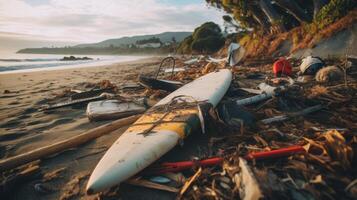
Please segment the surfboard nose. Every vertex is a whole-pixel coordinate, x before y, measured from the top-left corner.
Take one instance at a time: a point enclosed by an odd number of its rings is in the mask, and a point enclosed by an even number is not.
[[[112,170],[105,165],[104,166],[100,164],[93,172],[90,177],[87,184],[86,189],[87,194],[92,194],[100,192],[105,190],[120,183],[123,179],[123,178],[119,176],[112,173],[113,170]],[[116,182],[117,179],[120,182]]]
[[[86,189],[86,193],[89,195],[99,192],[102,190],[103,190],[103,184],[105,184],[105,181],[102,180],[103,178],[99,176],[100,177],[96,176],[91,176],[87,184]]]

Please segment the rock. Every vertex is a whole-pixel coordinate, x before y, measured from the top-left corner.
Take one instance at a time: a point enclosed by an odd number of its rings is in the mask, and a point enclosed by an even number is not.
[[[343,77],[343,73],[341,69],[335,66],[330,66],[323,68],[318,71],[315,77],[316,81],[321,82],[329,82],[341,80]]]
[[[2,93],[7,94],[11,93],[10,90],[3,90],[5,91]]]
[[[94,60],[92,58],[86,57],[81,57],[83,58],[79,57],[72,56],[66,57],[66,56],[61,59],[59,60],[62,61],[69,61],[84,60]]]

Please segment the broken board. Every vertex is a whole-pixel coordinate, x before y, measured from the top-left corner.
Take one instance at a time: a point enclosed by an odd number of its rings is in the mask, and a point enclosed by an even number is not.
[[[147,88],[154,89],[154,90],[158,89],[163,90],[170,92],[174,91],[179,88],[183,85],[181,82],[168,80],[157,79],[145,76],[140,76],[139,79],[140,84]]]
[[[87,109],[86,113],[88,118],[92,121],[104,120],[115,119],[126,117],[131,115],[138,114],[142,113],[146,111],[146,109],[144,105],[140,105],[136,103],[132,102],[121,102],[118,100],[102,100],[104,101],[99,101],[91,102],[87,105]]]
[[[200,125],[202,120],[201,110],[197,108],[200,103],[205,104],[210,104],[214,107],[218,104],[228,89],[231,83],[232,75],[231,70],[224,69],[217,72],[213,72],[199,78],[185,85],[167,96],[150,109],[121,135],[114,143],[98,163],[91,175],[86,188],[88,195],[102,191],[118,184],[126,180],[139,172],[151,164],[177,145],[181,141],[193,132],[200,129]]]

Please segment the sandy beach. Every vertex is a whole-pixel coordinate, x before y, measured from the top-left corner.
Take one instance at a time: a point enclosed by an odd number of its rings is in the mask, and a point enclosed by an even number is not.
[[[40,106],[50,102],[50,100],[63,91],[84,83],[96,83],[102,80],[108,80],[113,84],[118,86],[123,83],[135,82],[138,74],[149,72],[157,67],[161,60],[158,56],[134,61],[115,64],[107,66],[72,69],[6,74],[0,74],[0,108],[1,112],[0,119],[0,158],[3,159],[29,151],[76,135],[101,125],[108,122],[90,122],[85,113],[86,109],[82,107],[78,108],[67,107],[47,112],[37,111]],[[50,174],[57,171],[60,174],[49,179],[43,183],[49,188],[50,192],[38,193],[32,188],[39,182],[43,182],[40,179],[25,183],[18,188],[15,195],[15,199],[67,199],[78,194],[84,197],[85,183],[89,177],[91,171],[105,152],[118,137],[127,127],[120,129],[77,148],[65,152],[41,162],[41,169],[43,174]],[[85,198],[91,198],[89,195]]]

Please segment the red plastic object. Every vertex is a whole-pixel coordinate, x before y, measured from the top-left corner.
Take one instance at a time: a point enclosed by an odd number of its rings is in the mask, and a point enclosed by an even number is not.
[[[290,146],[292,147],[283,148],[275,150],[263,152],[250,153],[246,156],[245,157],[246,160],[254,160],[266,159],[284,157],[289,156],[298,153],[305,152],[305,149],[301,146]]]
[[[213,157],[215,158],[204,159],[206,160],[194,161],[186,161],[170,163],[163,163],[159,166],[155,167],[149,167],[146,172],[146,174],[158,174],[170,172],[177,172],[192,168],[194,166],[203,166],[201,167],[217,165],[222,163],[223,162],[223,158],[217,157]]]
[[[160,174],[170,172],[179,172],[185,170],[190,169],[195,166],[201,166],[203,167],[208,166],[212,166],[220,164],[223,162],[223,158],[219,157],[214,157],[208,159],[197,161],[187,161],[168,163],[170,162],[163,163],[157,166],[152,166],[143,171],[143,174],[149,174],[151,175],[156,174]],[[250,153],[244,157],[247,160],[256,160],[276,158],[284,157],[299,153],[305,152],[305,149],[301,146],[293,146],[285,148],[270,151],[262,152]]]
[[[289,76],[293,75],[292,74],[292,67],[289,61],[284,58],[279,58],[273,65],[273,72],[276,77],[278,77],[283,74]]]

